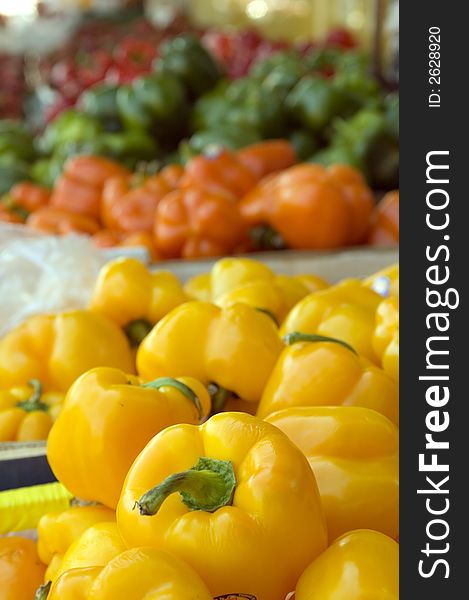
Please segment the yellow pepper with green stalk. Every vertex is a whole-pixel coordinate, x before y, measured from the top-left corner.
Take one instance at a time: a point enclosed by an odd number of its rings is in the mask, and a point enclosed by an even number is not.
[[[281,322],[291,308],[304,297],[314,290],[326,288],[328,284],[317,276],[305,276],[304,282],[301,277],[277,275],[264,263],[246,258],[224,258],[217,261],[209,274],[196,276],[185,285],[186,292],[195,299],[203,301],[210,301],[221,307],[227,307],[239,302],[244,303],[256,308],[268,311],[275,317],[277,321]]]
[[[343,340],[353,347],[360,355],[375,363],[380,364],[372,345],[372,339],[375,323],[375,316],[376,310],[382,298],[377,293],[363,285],[359,280],[345,280],[334,286],[311,294],[302,299],[290,312],[283,323],[280,331],[282,335],[298,331],[310,334],[317,334]]]
[[[213,304],[194,301],[178,306],[159,322],[141,344],[137,353],[137,366],[139,374],[146,379],[163,376],[175,377],[185,374],[196,378],[206,385],[212,383],[221,388],[222,393],[218,394],[216,401],[226,396],[222,390],[228,390],[244,400],[251,402],[259,401],[265,384],[283,347],[276,325],[271,317],[263,312],[241,303],[222,309]]]
[[[75,569],[65,572],[52,586],[47,600],[130,600],[148,600],[152,598],[164,598],[164,600],[213,600],[206,586],[195,571],[181,560],[162,551],[147,547],[128,549],[114,558],[102,568],[98,567]]]
[[[301,576],[296,587],[295,600],[399,600],[399,546],[396,541],[379,532],[367,530],[358,530],[347,533],[337,540],[310,565]]]
[[[373,274],[364,280],[364,284],[371,289],[372,289],[383,297],[399,296],[399,264],[396,263]]]
[[[212,596],[250,594],[258,600],[284,600],[287,593],[293,589],[302,571],[327,545],[327,532],[315,478],[305,456],[278,428],[255,417],[241,413],[220,413],[198,427],[183,424],[168,428],[156,436],[139,455],[130,470],[123,488],[117,511],[119,530],[128,546],[150,546],[165,550],[187,562],[204,580]]]
[[[73,493],[81,499],[98,501],[111,508],[115,509],[126,474],[134,459],[152,437],[164,428],[177,423],[198,423],[210,412],[210,399],[207,391],[201,383],[191,378],[162,378],[144,384],[136,377],[115,369],[102,367],[88,371],[73,384],[66,396],[63,409],[49,435],[48,442],[48,461],[56,477]]]
[[[393,377],[397,381],[399,381],[399,296],[392,296],[382,301],[378,307],[376,315],[376,325],[373,337],[373,345],[376,353],[380,358],[383,369]]]
[[[45,579],[53,579],[62,561],[64,554],[75,540],[91,526],[101,522],[110,522],[115,520],[115,513],[108,508],[98,505],[90,505],[88,506],[74,506],[62,511],[56,511],[43,515],[38,524],[38,553],[42,562],[48,566]]]
[[[118,326],[111,321],[90,311],[82,310],[74,310],[54,314],[40,315],[31,317],[15,329],[6,334],[0,341],[0,380],[5,387],[12,387],[18,385],[27,385],[30,380],[35,379],[40,381],[45,391],[53,391],[66,392],[75,379],[86,371],[97,366],[106,366],[119,368],[127,372],[134,372],[134,364],[128,341]]]
[[[266,420],[282,430],[303,452],[311,465],[317,481],[326,518],[330,542],[351,530],[365,528],[379,531],[393,538],[398,536],[399,489],[398,444],[399,433],[396,425],[375,411],[366,408],[337,407],[301,407],[285,409],[268,416]]]
[[[52,426],[60,411],[64,396],[62,392],[47,392],[43,393],[40,381],[32,379],[27,386],[17,386],[7,390],[0,391],[0,442],[11,441],[26,441],[45,440]]]
[[[257,413],[262,418],[282,409],[299,406],[355,406],[373,409],[389,418],[393,423],[398,423],[399,400],[397,383],[386,373],[356,354],[348,344],[339,340],[312,334],[293,332],[285,337],[286,346],[280,356],[265,386]]]
[[[105,265],[100,271],[93,290],[90,306],[91,310],[110,319],[123,328],[133,346],[138,346],[145,336],[160,319],[178,305],[188,300],[180,282],[174,274],[168,271],[151,272],[142,262],[131,258],[118,258]]]

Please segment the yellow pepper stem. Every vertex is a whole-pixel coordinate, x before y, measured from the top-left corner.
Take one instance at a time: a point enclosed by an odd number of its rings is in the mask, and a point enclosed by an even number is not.
[[[200,457],[195,465],[190,470],[170,475],[160,484],[144,494],[136,504],[142,516],[152,516],[158,512],[166,498],[174,493],[179,492],[184,503],[191,510],[203,510],[207,512],[214,512],[224,506],[231,505],[236,485],[236,479],[232,462],[204,457]]]
[[[148,321],[144,319],[137,319],[130,322],[124,327],[124,331],[132,347],[138,347],[146,336],[149,334],[153,327],[153,325]]]
[[[34,600],[45,600],[48,596],[52,583],[53,582],[49,581],[48,582],[40,586],[37,590],[34,597]]]
[[[172,387],[176,389],[192,401],[196,408],[199,414],[199,419],[202,419],[204,417],[204,413],[202,405],[198,397],[189,386],[178,380],[170,377],[161,377],[145,384],[144,383],[142,387],[155,389],[159,389],[163,387]]]
[[[300,332],[295,331],[287,334],[283,339],[286,345],[292,345],[296,343],[303,342],[330,342],[339,344],[351,351],[355,354],[357,354],[354,348],[345,341],[330,337],[317,334],[307,334]]]
[[[18,402],[16,406],[27,412],[42,411],[47,413],[49,406],[41,401],[42,393],[42,386],[40,381],[36,379],[32,379],[27,384],[33,388],[32,396],[26,400]]]

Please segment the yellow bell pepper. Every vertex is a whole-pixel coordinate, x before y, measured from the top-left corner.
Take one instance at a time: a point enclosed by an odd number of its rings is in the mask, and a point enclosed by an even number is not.
[[[73,493],[81,499],[98,501],[112,508],[116,506],[126,474],[134,459],[152,437],[167,426],[179,423],[189,423],[196,424],[210,412],[210,399],[203,385],[191,378],[163,378],[143,385],[137,377],[112,368],[95,368],[82,375],[72,386],[66,396],[63,409],[49,435],[48,444],[48,461],[56,477]]]
[[[117,527],[116,522],[102,522],[91,526],[82,533],[79,538],[74,541],[66,551],[56,574],[54,581],[59,578],[62,574],[71,569],[76,569],[94,567],[103,567],[112,559],[127,549]]]
[[[110,262],[101,269],[95,284],[90,305],[91,310],[112,320],[124,329],[132,345],[138,346],[144,337],[159,320],[174,308],[188,299],[178,278],[172,273],[168,271],[150,272],[142,262],[131,258],[120,258]]]
[[[308,567],[300,578],[296,587],[295,600],[398,600],[399,596],[399,546],[395,541],[381,533],[367,530],[359,530],[348,533],[337,540]]]
[[[291,277],[284,275],[276,275],[268,266],[261,262],[246,258],[224,258],[217,261],[208,275],[196,276],[186,284],[186,289],[192,297],[201,300],[210,301],[221,307],[227,307],[239,302],[268,311],[279,321],[283,319],[291,308],[304,297],[310,293],[314,281],[314,290],[322,289],[328,285],[325,281],[313,276],[304,283],[301,278]]]
[[[42,597],[39,592],[35,600],[88,600],[91,587],[95,580],[102,570],[103,567],[92,567],[74,568],[65,572],[59,577],[45,587]]]
[[[47,600],[146,600],[160,598],[167,600],[213,600],[207,588],[195,571],[179,559],[154,548],[145,547],[129,549],[118,555],[103,567],[75,568],[64,573],[53,583]]]
[[[327,532],[315,478],[306,458],[279,429],[252,416],[241,413],[220,413],[198,427],[183,424],[171,427],[154,437],[134,462],[124,485],[117,512],[119,530],[128,546],[151,546],[165,550],[186,561],[204,580],[213,596],[241,593],[254,596],[258,600],[282,600],[293,587],[302,571],[327,545]]]
[[[254,402],[259,401],[265,384],[283,347],[274,322],[268,315],[244,304],[238,304],[222,309],[210,303],[188,302],[176,308],[158,323],[140,345],[137,355],[137,365],[139,374],[146,379],[162,376],[177,376],[186,374],[196,378],[205,384],[214,383],[218,386],[234,393],[246,401]]]
[[[364,284],[368,287],[384,297],[399,296],[399,264],[396,263],[373,274],[364,280]]]
[[[335,286],[316,292],[305,297],[291,310],[283,323],[280,332],[282,336],[295,331],[333,337],[344,341],[351,345],[359,354],[378,364],[379,360],[372,347],[372,338],[375,321],[375,313],[381,298],[377,293],[366,287],[358,280],[345,280]]]
[[[398,423],[399,400],[397,383],[386,373],[356,354],[350,347],[338,340],[315,335],[292,333],[284,338],[288,345],[281,354],[264,389],[257,413],[262,418],[279,410],[297,406],[356,406],[374,409],[384,415],[392,421]]]
[[[399,381],[399,296],[393,296],[383,300],[378,307],[376,315],[376,325],[373,338],[373,345],[376,353],[381,359],[383,369],[393,377],[397,381]]]
[[[160,598],[167,600],[213,600],[206,586],[196,572],[181,560],[162,551],[151,548],[131,548],[122,553],[107,564],[95,580],[89,592],[89,600],[144,600]]]
[[[82,310],[74,310],[51,315],[33,316],[0,340],[0,380],[3,386],[27,385],[31,379],[38,379],[46,391],[51,390],[65,392],[79,375],[96,366],[106,366],[119,368],[133,373],[134,365],[129,345],[125,336],[119,328],[111,321],[90,311]]]
[[[211,273],[204,273],[191,277],[184,285],[184,291],[191,300],[195,300],[203,302],[210,302],[212,298],[211,285]]]
[[[9,441],[26,441],[45,440],[54,421],[60,412],[64,394],[60,392],[50,392],[42,393],[42,386],[39,380],[32,379],[27,386],[16,386],[7,391],[0,391],[0,442]]]
[[[303,452],[308,459],[317,481],[326,518],[330,541],[351,530],[365,528],[379,531],[394,538],[398,536],[399,476],[398,457],[398,428],[383,416],[371,409],[354,407],[297,407],[283,410],[268,416],[266,420],[281,429]]]
[[[65,553],[74,541],[87,529],[93,525],[102,522],[111,522],[115,520],[115,512],[103,506],[95,505],[88,506],[74,506],[62,511],[56,511],[45,514],[40,520],[37,527],[38,533],[38,553],[41,560],[44,564],[49,565],[55,563],[54,567],[59,565]],[[53,567],[50,571],[54,571]]]
[[[19,537],[7,537],[5,538],[0,538],[0,596],[1,600],[31,600],[34,596],[35,591],[42,581],[45,567],[41,563],[37,555],[36,546],[32,540],[26,539]]]

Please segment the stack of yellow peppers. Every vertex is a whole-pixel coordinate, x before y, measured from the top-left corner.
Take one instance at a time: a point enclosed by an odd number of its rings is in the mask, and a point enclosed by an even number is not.
[[[45,515],[39,523],[37,552],[29,547],[14,551],[15,538],[0,539],[0,588],[7,590],[5,599],[24,600],[32,596],[22,577],[29,564],[37,565],[33,581],[43,584],[35,597],[50,600],[162,599],[181,600],[236,598],[271,600],[321,600],[398,599],[398,270],[395,266],[364,281],[346,280],[332,287],[316,276],[277,276],[263,264],[249,259],[232,258],[219,260],[209,274],[196,277],[183,286],[169,273],[151,273],[136,261],[124,258],[109,264],[99,275],[89,311],[33,319],[0,342],[0,373],[11,386],[37,381],[44,387],[43,399],[27,398],[18,402],[47,404],[46,395],[53,390],[67,393],[48,437],[48,460],[57,478],[86,505]],[[91,348],[77,328],[65,338],[63,323],[87,316],[94,334],[99,324],[112,332],[103,343]],[[32,341],[36,329],[44,333]],[[37,382],[32,396],[41,392]],[[24,410],[16,404],[10,411]]]

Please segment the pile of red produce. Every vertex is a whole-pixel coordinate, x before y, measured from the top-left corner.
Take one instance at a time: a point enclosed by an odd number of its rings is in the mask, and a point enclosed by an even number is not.
[[[21,118],[22,114],[22,101],[25,91],[25,85],[23,73],[23,61],[22,57],[0,53],[0,70],[1,76],[0,99],[0,119],[14,119]]]

